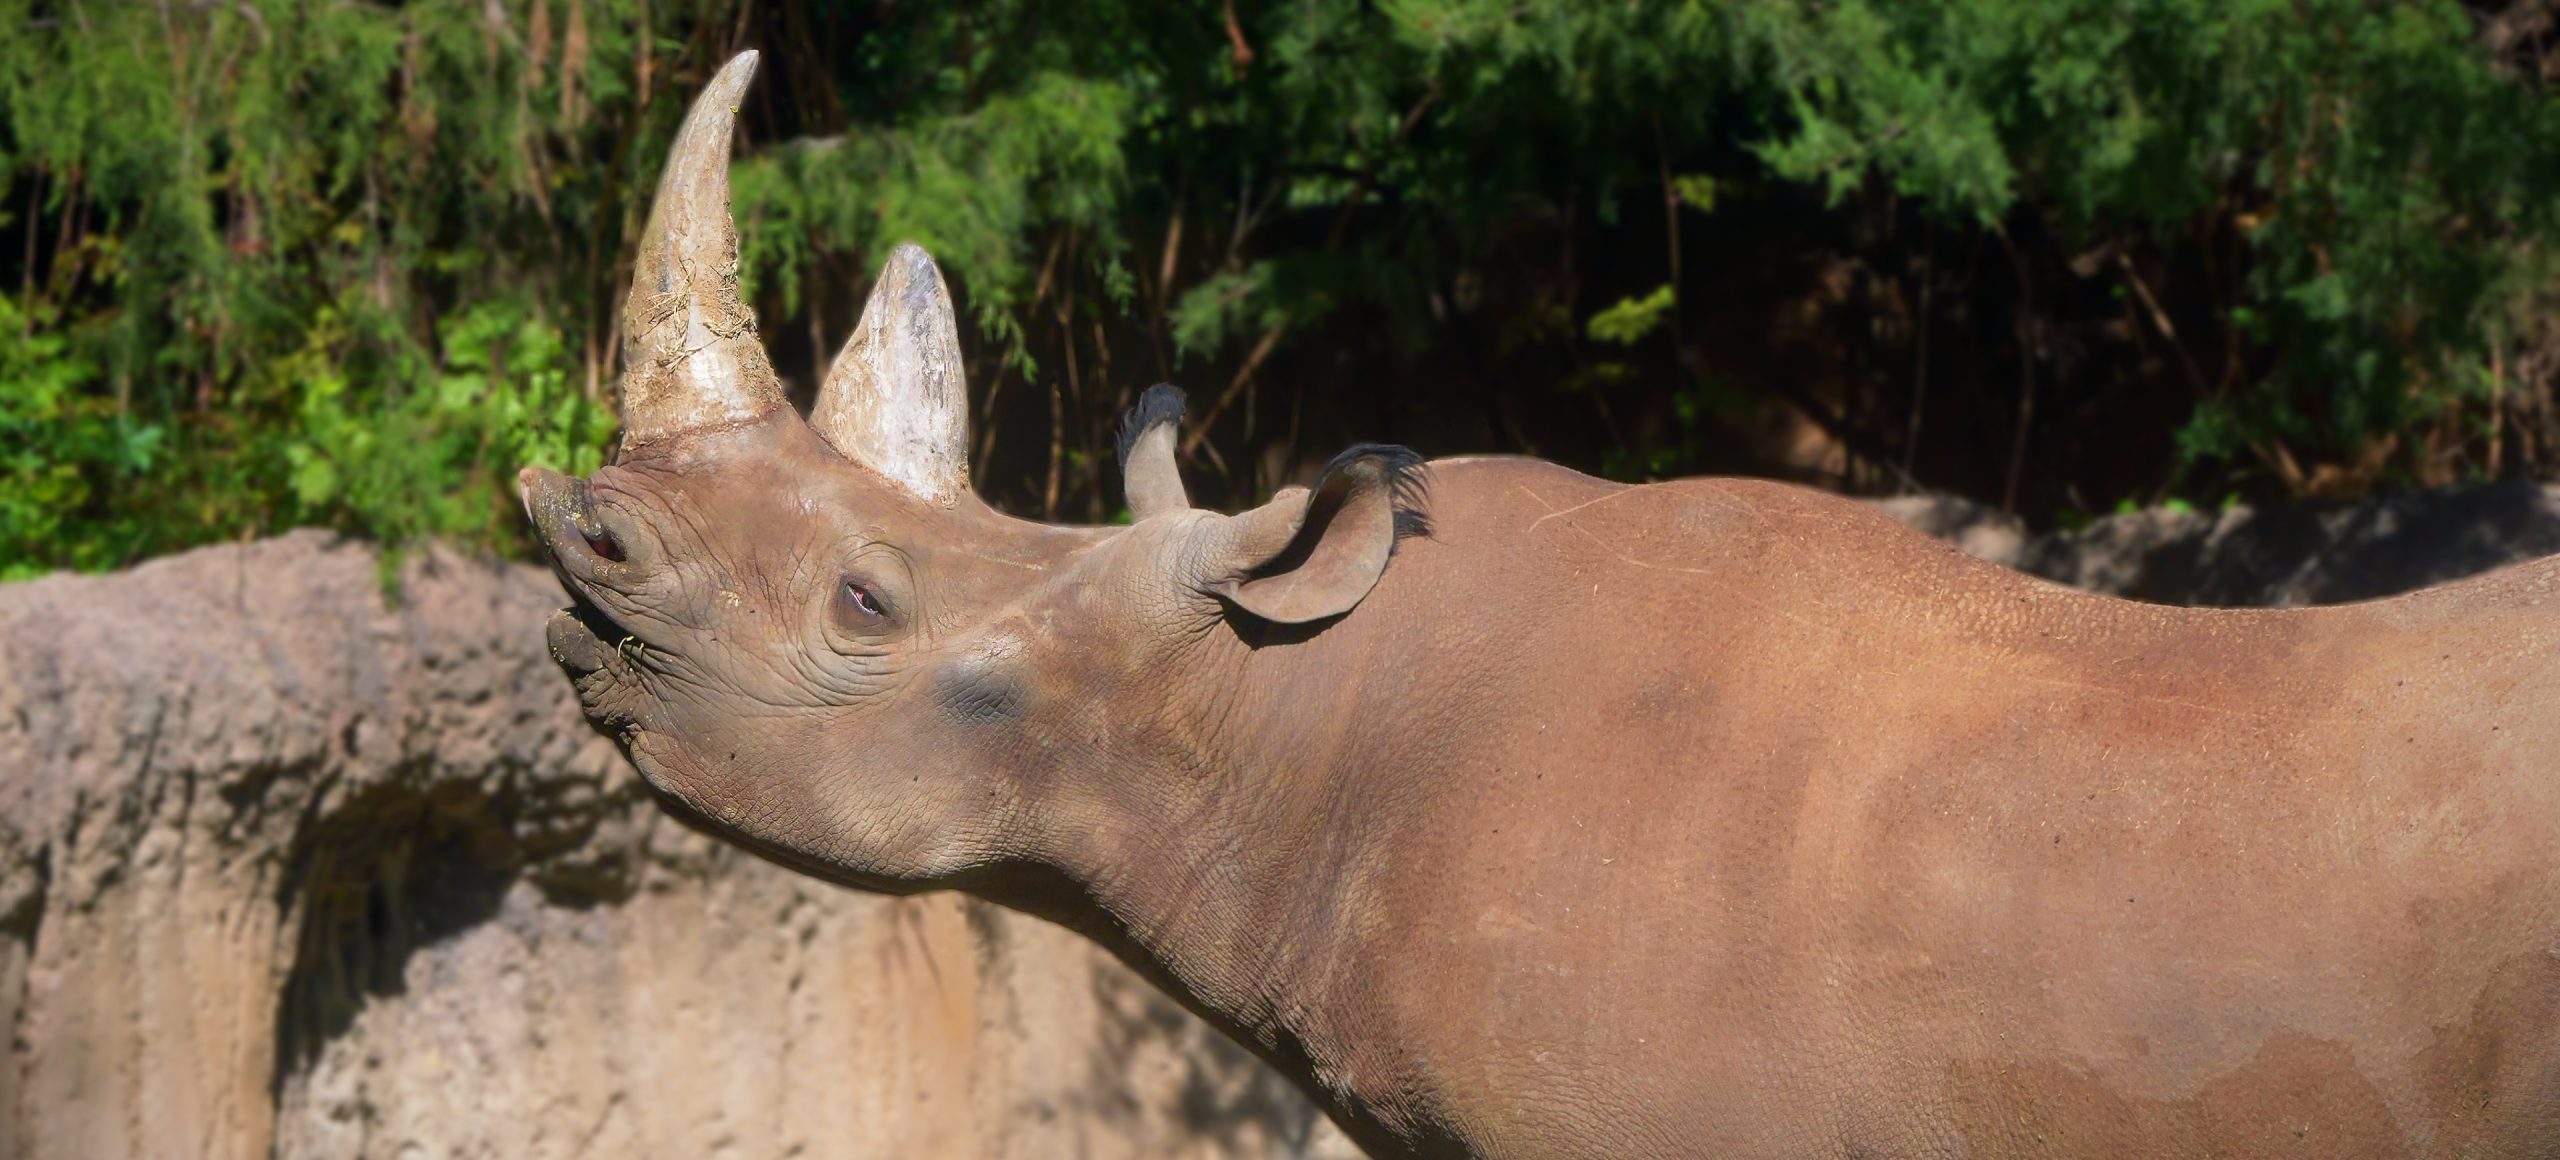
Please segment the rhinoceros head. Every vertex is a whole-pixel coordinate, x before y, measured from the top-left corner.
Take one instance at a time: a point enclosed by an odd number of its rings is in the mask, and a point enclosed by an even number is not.
[[[965,395],[953,304],[932,259],[911,244],[892,254],[805,422],[787,402],[740,294],[726,173],[735,108],[757,62],[752,52],[730,61],[695,103],[667,160],[624,307],[623,445],[617,461],[583,480],[527,468],[523,500],[577,605],[552,619],[549,642],[593,719],[616,733],[653,785],[750,844],[860,876],[939,877],[1034,850],[1035,835],[1067,827],[1129,745],[1179,746],[1184,676],[1264,623],[1320,625],[1356,606],[1388,565],[1410,452],[1364,447],[1337,460],[1317,485],[1233,517],[1190,508],[1174,468],[1180,394],[1159,386],[1133,411],[1121,443],[1134,524],[1124,528],[1069,528],[1013,520],[980,503],[968,487]]]

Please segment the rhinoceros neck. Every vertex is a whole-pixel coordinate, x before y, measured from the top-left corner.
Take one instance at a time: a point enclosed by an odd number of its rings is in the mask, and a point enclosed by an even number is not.
[[[1051,862],[1080,884],[1151,973],[1179,998],[1313,1087],[1344,1088],[1346,1057],[1368,1054],[1358,1041],[1361,1027],[1374,1027],[1355,969],[1380,931],[1376,903],[1398,835],[1414,823],[1407,795],[1396,794],[1382,769],[1411,770],[1398,754],[1391,723],[1355,708],[1381,699],[1361,697],[1359,686],[1375,677],[1324,663],[1346,640],[1238,650],[1215,660],[1217,696],[1173,715],[1115,755],[1116,768],[1084,780],[1121,788],[1074,820],[1078,833],[1050,835]]]

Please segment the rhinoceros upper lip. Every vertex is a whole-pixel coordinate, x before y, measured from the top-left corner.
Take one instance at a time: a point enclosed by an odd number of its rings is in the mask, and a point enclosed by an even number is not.
[[[545,544],[551,567],[573,604],[566,612],[597,641],[616,642],[630,635],[596,600],[594,587],[615,568],[627,561],[619,541],[599,517],[592,487],[589,481],[529,470],[524,477],[524,503]]]
[[[609,580],[614,570],[627,563],[626,547],[598,509],[593,485],[589,481],[529,470],[524,475],[523,496],[525,506],[547,549],[555,569],[572,588]]]
[[[562,565],[555,552],[552,568],[572,602],[564,612],[571,616],[589,633],[609,648],[617,648],[634,635],[595,598],[590,582]]]

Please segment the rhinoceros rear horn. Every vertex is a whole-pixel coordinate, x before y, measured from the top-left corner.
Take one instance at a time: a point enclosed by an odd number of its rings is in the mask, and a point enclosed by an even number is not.
[[[624,308],[624,373],[621,384],[625,444],[637,446],[689,430],[757,418],[787,403],[755,331],[754,316],[739,294],[737,237],[730,213],[728,167],[735,113],[759,58],[750,50],[730,60],[696,99],[671,149],[642,238]]]
[[[857,325],[824,378],[809,417],[813,427],[835,450],[928,502],[947,508],[968,492],[966,393],[953,301],[933,260],[918,246],[903,243],[894,250],[871,291]]]

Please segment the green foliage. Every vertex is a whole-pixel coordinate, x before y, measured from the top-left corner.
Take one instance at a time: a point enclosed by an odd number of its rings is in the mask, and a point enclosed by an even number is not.
[[[1718,189],[1717,179],[1710,175],[1684,174],[1671,179],[1674,195],[1681,204],[1702,212],[1711,212],[1715,205]]]
[[[968,303],[979,416],[1001,435],[980,484],[1023,508],[1111,512],[1109,424],[1138,383],[1176,377],[1209,384],[1207,463],[1235,493],[1268,486],[1267,465],[1307,458],[1301,418],[1397,394],[1485,420],[1493,437],[1635,478],[1712,467],[1774,407],[1802,410],[1863,459],[1917,463],[1914,366],[1944,359],[1928,390],[2041,375],[2036,448],[2103,399],[2173,393],[2152,478],[2206,495],[2361,462],[2423,476],[2422,447],[2497,445],[2509,378],[2550,298],[2560,105],[2453,0],[1735,0],[1603,5],[1562,0],[1429,0],[840,6],[580,0],[150,6],[0,0],[0,451],[0,575],[112,566],[149,553],[311,521],[392,539],[431,534],[509,548],[515,466],[592,467],[609,443],[621,278],[669,135],[690,93],[736,48],[766,50],[734,175],[745,272],[778,359],[806,381],[845,332],[876,262],[903,239],[930,247]],[[1763,259],[1842,251],[1884,282],[1901,330],[1851,319],[1822,343],[1893,342],[1834,386],[1805,387],[1682,336],[1768,332],[1714,287],[1770,274],[1713,253],[1775,230],[1792,240]],[[1977,392],[1930,412],[1950,473],[2005,452],[2023,404]],[[2131,387],[2081,386],[2055,354],[2110,343]],[[2102,309],[2066,297],[2104,282]]]
[[[326,522],[428,530],[468,530],[509,515],[502,502],[493,513],[489,495],[476,490],[421,487],[421,481],[476,480],[531,464],[582,473],[595,469],[611,416],[569,385],[569,365],[556,332],[531,319],[522,303],[498,299],[463,308],[443,321],[438,338],[446,363],[417,388],[359,411],[335,348],[345,334],[325,313],[311,333],[314,347],[282,359],[278,367],[298,397],[295,420],[278,444],[297,522]]]
[[[43,327],[52,320],[45,313],[31,313],[5,295],[0,298],[0,360],[0,579],[15,579],[40,571],[34,564],[66,546],[77,552],[72,562],[93,567],[116,562],[115,535],[132,533],[124,527],[103,528],[95,538],[66,535],[65,514],[89,505],[92,483],[82,466],[104,463],[126,477],[146,473],[165,430],[126,422],[110,404],[83,389],[94,379],[94,368],[67,352],[67,340]]]
[[[1029,283],[1032,239],[1037,228],[1068,223],[1093,229],[1113,209],[1123,181],[1122,139],[1131,131],[1132,95],[1120,84],[1044,70],[1019,81],[1019,88],[964,108],[928,111],[905,123],[853,129],[841,135],[797,141],[736,166],[735,211],[742,223],[743,260],[751,280],[776,286],[787,309],[800,309],[799,294],[824,250],[857,255],[863,267],[874,267],[902,240],[924,245],[945,266],[968,273],[980,324],[999,329]]]
[[[613,118],[630,116],[637,22],[607,5],[570,4],[528,28],[527,13],[466,4],[213,6],[51,5],[0,1],[0,159],[16,202],[17,289],[0,324],[27,336],[4,362],[9,488],[0,498],[8,573],[107,566],[200,541],[313,522],[395,538],[442,533],[488,544],[512,532],[504,479],[528,451],[561,463],[593,461],[611,427],[560,337],[593,308],[598,277],[584,234],[620,235],[631,205],[619,192],[644,165]]]
[[[2473,17],[2450,0],[2373,5],[2362,0],[1852,0],[1819,6],[1742,4],[1746,25],[1796,122],[1760,146],[1775,173],[1845,193],[1878,176],[1903,193],[1990,224],[2024,203],[2051,207],[2072,232],[2168,235],[2222,217],[2246,238],[2248,266],[2221,323],[2272,357],[2265,376],[2213,391],[2179,437],[2184,456],[2200,461],[2279,439],[2343,450],[2406,427],[2463,385],[2499,336],[2496,325],[2544,281],[2532,257],[2553,229],[2560,177],[2548,160],[2560,146],[2560,103],[2501,68],[2478,44]]]
[[[1593,340],[1631,347],[1662,324],[1675,304],[1675,288],[1666,283],[1645,296],[1626,298],[1593,316],[1585,327]]]
[[[1253,263],[1241,269],[1213,274],[1182,296],[1170,310],[1170,330],[1177,349],[1185,355],[1214,353],[1232,335],[1251,326],[1284,325],[1287,315],[1271,305],[1273,267],[1267,263]]]

